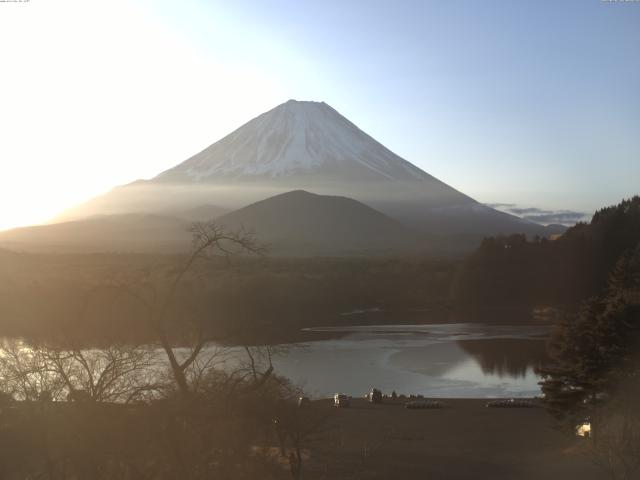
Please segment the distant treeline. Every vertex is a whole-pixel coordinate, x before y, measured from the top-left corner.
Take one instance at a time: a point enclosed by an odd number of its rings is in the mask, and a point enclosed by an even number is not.
[[[459,261],[447,259],[409,258],[404,259],[290,258],[214,257],[199,265],[183,283],[171,312],[171,320],[177,329],[196,318],[204,322],[211,335],[222,339],[243,336],[243,341],[268,334],[279,340],[301,327],[357,321],[360,315],[340,315],[357,310],[411,311],[446,302]],[[126,337],[143,339],[149,335],[141,318],[144,313],[131,298],[131,293],[148,295],[148,289],[157,289],[158,298],[162,297],[163,282],[170,280],[184,257],[163,255],[79,255],[22,254],[0,250],[0,335],[54,336],[71,335],[108,342]]]
[[[615,206],[604,208],[596,212],[591,222],[577,224],[556,240],[551,240],[536,238],[529,240],[523,235],[486,238],[477,250],[464,263],[457,276],[452,289],[455,300],[462,303],[476,305],[547,305],[574,304],[601,291],[605,286],[609,274],[622,254],[640,243],[640,197],[636,196]]]

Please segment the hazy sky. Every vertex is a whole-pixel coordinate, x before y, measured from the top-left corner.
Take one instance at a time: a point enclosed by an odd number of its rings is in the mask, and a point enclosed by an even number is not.
[[[476,1],[241,1],[32,0],[25,3],[0,3],[0,228],[43,221],[64,208],[138,178],[148,178],[186,159],[253,117],[289,99],[325,101],[392,150],[438,178],[483,202],[587,211],[640,192],[640,2],[613,2],[596,0]]]

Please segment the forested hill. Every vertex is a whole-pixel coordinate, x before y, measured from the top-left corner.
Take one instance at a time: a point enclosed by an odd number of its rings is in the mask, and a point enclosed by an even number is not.
[[[578,223],[555,241],[537,238],[528,241],[524,235],[486,238],[462,266],[453,287],[453,295],[457,301],[473,304],[509,304],[530,306],[544,304],[573,304],[599,292],[605,285],[609,274],[622,254],[640,244],[640,196],[635,196],[614,206],[603,208],[595,213],[590,223]]]

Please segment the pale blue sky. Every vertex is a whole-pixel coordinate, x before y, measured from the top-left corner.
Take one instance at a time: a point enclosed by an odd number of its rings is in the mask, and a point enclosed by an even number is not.
[[[331,1],[314,3],[293,1],[263,2],[233,2],[231,13],[237,26],[243,26],[231,38],[242,37],[245,30],[279,44],[311,63],[312,77],[292,86],[292,96],[327,101],[392,149],[429,172],[484,201],[506,201],[555,207],[590,209],[640,191],[640,5],[606,3],[598,1],[453,1],[357,2]],[[205,21],[190,33],[215,49],[215,35],[208,35]],[[273,55],[274,68],[288,68],[286,60]],[[211,2],[200,2],[209,5],[209,15],[216,16]],[[180,27],[193,28],[192,18]]]
[[[7,105],[0,122],[9,140],[0,143],[0,160],[19,164],[0,187],[13,198],[36,180],[31,173],[36,167],[46,176],[74,174],[75,179],[49,208],[61,208],[137,178],[147,178],[187,158],[256,115],[290,98],[325,101],[396,153],[444,181],[482,202],[589,211],[640,191],[640,2],[604,2],[599,0],[509,1],[244,1],[166,0],[55,2],[51,7],[34,0],[26,4],[0,4],[0,58],[12,73],[0,95]],[[5,226],[39,220],[47,213],[34,207]],[[37,146],[31,145],[33,137],[44,139]],[[44,180],[35,186],[47,189]]]

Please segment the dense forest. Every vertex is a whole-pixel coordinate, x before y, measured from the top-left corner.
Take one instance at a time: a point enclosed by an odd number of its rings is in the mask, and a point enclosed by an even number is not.
[[[541,384],[546,406],[550,412],[571,435],[577,432],[590,439],[585,446],[590,460],[600,467],[613,479],[636,479],[640,468],[640,407],[638,403],[640,396],[640,243],[635,249],[624,251],[609,276],[606,286],[602,291],[583,302],[577,312],[567,312],[555,327],[549,342],[549,361],[539,371],[543,379]]]
[[[597,210],[590,223],[579,223],[555,240],[540,238],[528,239],[523,235],[486,238],[480,246],[464,263],[457,276],[453,286],[454,298],[461,303],[476,305],[525,305],[530,307],[542,305],[574,305],[582,300],[600,292],[606,284],[609,273],[624,252],[635,247],[640,241],[640,197],[636,196],[617,205]]]
[[[254,256],[213,256],[199,263],[182,283],[172,307],[171,317],[177,326],[196,317],[204,322],[211,335],[219,339],[239,335],[284,340],[302,327],[347,322],[393,322],[386,312],[401,312],[405,315],[420,315],[421,310],[437,308],[440,312],[449,295],[449,287],[459,265],[458,261],[447,259],[412,258],[388,259],[306,258],[278,258]],[[105,341],[136,338],[143,339],[150,334],[141,320],[142,312],[126,292],[154,289],[161,293],[185,257],[174,255],[94,254],[31,254],[0,251],[0,335],[53,336],[61,335]]]

